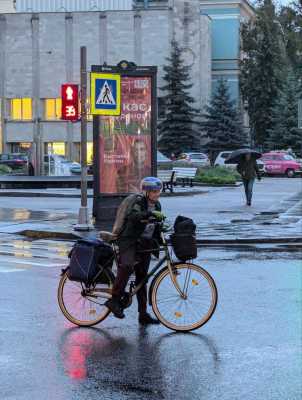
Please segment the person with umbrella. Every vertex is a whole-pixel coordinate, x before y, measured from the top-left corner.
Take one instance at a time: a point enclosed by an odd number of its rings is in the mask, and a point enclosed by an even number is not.
[[[237,170],[241,175],[244,186],[246,198],[246,205],[251,206],[254,182],[257,175],[259,182],[261,179],[261,177],[256,160],[262,156],[262,154],[253,150],[249,149],[241,149],[233,152],[231,154],[228,158],[225,163],[237,163]]]

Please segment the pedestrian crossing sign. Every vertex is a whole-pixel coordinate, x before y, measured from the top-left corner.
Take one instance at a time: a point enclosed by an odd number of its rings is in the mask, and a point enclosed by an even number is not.
[[[91,72],[91,114],[94,115],[116,115],[114,116],[120,115],[121,111],[120,103],[121,101],[121,77],[117,74],[95,73]]]

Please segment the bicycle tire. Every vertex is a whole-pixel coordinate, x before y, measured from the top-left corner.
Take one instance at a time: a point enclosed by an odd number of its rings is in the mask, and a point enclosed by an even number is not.
[[[72,315],[72,311],[68,310],[66,306],[66,299],[64,302],[64,288],[67,282],[69,283],[73,281],[69,281],[67,270],[61,277],[58,288],[57,295],[58,303],[61,310],[64,316],[71,322],[76,325],[81,326],[87,326],[85,327],[93,326],[99,323],[105,319],[110,313],[109,309],[107,309],[104,305],[104,309],[101,315],[94,319],[88,321],[88,320],[79,319],[79,318]],[[114,280],[114,274],[108,270],[103,270],[108,279],[108,289],[112,288]],[[80,283],[76,282],[73,282],[79,289],[80,291]],[[95,286],[96,288],[99,284],[97,282]],[[110,298],[110,294],[108,294],[108,298]]]
[[[182,269],[189,269],[193,271],[203,277],[208,284],[211,294],[210,305],[206,313],[197,321],[193,323],[186,325],[178,325],[170,321],[165,317],[162,314],[159,307],[158,295],[158,291],[165,278],[168,276],[170,280],[170,284],[173,289],[175,296],[181,298],[173,284],[169,275],[169,271],[168,267],[163,268],[155,277],[151,285],[152,289],[151,294],[151,302],[154,313],[158,319],[163,325],[172,330],[180,332],[187,332],[195,330],[206,324],[208,322],[215,312],[218,300],[218,294],[216,285],[214,280],[211,276],[206,270],[199,266],[194,264],[184,263],[174,264],[173,268],[176,269],[177,273]],[[170,303],[174,304],[173,301],[172,299]],[[165,290],[164,293],[168,293]],[[195,279],[196,283],[198,281]]]

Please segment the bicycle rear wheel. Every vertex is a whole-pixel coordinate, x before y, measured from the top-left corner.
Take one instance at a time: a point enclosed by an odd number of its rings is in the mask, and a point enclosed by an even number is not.
[[[180,263],[173,266],[174,272],[181,291],[185,294],[184,299],[177,291],[171,279],[169,271],[167,267],[160,271],[154,280],[151,296],[152,307],[155,314],[162,324],[171,329],[177,331],[191,331],[197,329],[206,323],[212,316],[216,308],[218,296],[217,289],[214,280],[206,270],[197,265],[193,264]]]
[[[97,324],[104,320],[110,313],[108,309],[104,304],[111,296],[111,290],[113,285],[114,277],[111,271],[104,270],[103,274],[107,277],[101,281],[104,283],[96,283],[88,288],[82,283],[69,280],[67,272],[64,273],[61,278],[59,283],[57,296],[60,309],[66,318],[71,322],[79,326],[92,326]]]

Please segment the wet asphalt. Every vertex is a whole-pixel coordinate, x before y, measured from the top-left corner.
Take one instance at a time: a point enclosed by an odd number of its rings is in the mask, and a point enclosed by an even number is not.
[[[56,292],[61,268],[66,264],[66,256],[72,243],[60,241],[28,241],[18,236],[0,235],[0,400],[64,400],[125,399],[230,400],[300,400],[302,393],[301,379],[302,375],[301,351],[302,317],[301,312],[302,290],[301,254],[298,249],[274,251],[259,247],[232,250],[202,248],[196,261],[207,269],[215,279],[219,294],[219,302],[215,314],[205,326],[190,334],[176,334],[161,325],[143,328],[138,325],[135,302],[126,312],[126,318],[121,321],[110,317],[95,328],[77,328],[64,319],[57,305]]]

